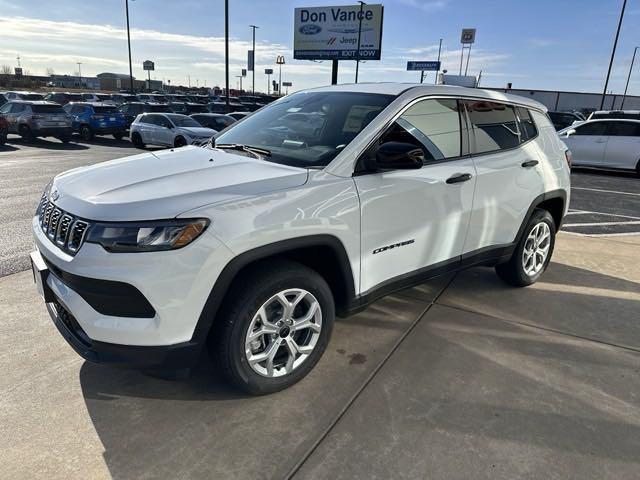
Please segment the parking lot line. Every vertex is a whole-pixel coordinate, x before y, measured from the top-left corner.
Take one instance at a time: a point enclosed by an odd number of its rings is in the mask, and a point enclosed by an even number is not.
[[[640,232],[634,232],[612,233],[607,233],[589,234],[562,230],[562,233],[576,236],[589,237],[607,237],[630,236],[636,236],[640,235]]]
[[[629,225],[640,225],[640,221],[620,221],[618,222],[604,222],[584,223],[564,224],[563,227],[578,227],[599,226],[606,226]]]
[[[608,193],[624,195],[636,196],[640,196],[640,193],[625,192],[610,190],[581,187],[572,187],[572,190],[581,190],[597,192],[604,193]]]
[[[640,220],[640,217],[616,214],[600,212],[580,210],[576,210],[574,211],[570,211],[566,214],[568,215],[579,214],[589,214],[609,216],[623,218],[625,218],[633,220]]]

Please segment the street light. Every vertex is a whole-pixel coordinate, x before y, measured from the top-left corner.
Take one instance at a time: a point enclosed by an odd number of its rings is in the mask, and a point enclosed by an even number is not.
[[[282,67],[285,63],[285,57],[281,55],[279,55],[276,60],[276,64],[279,65],[279,75],[278,92],[279,96],[281,96],[282,84]]]
[[[624,92],[621,106],[621,110],[623,110],[626,97],[629,84],[636,55],[636,53],[639,47],[635,46],[634,51],[631,62],[627,80],[626,83]]]
[[[128,1],[130,0],[125,0],[126,21],[127,29],[128,54],[129,61],[130,81],[130,94],[134,94],[133,78],[132,71],[131,49],[130,34],[129,14]]]
[[[252,94],[255,95],[255,73],[256,63],[255,58],[256,60],[255,43],[255,30],[260,28],[254,25],[249,25],[252,30],[252,55],[253,59],[252,72]]]

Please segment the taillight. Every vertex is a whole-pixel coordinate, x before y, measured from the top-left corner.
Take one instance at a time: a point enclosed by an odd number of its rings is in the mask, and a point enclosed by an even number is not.
[[[572,153],[570,150],[566,150],[565,153],[565,157],[568,165],[571,169],[572,161]]]

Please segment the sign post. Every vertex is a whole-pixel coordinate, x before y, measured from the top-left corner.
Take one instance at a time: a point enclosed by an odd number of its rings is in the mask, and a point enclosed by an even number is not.
[[[151,89],[150,76],[150,72],[155,70],[155,63],[149,60],[147,60],[143,62],[143,70],[144,70],[148,72],[148,80],[147,87],[150,92]]]
[[[362,2],[358,5],[352,5],[328,7],[306,7],[296,8],[294,14],[294,59],[309,60],[332,60],[332,85],[337,83],[338,60],[352,60],[358,62],[362,60],[379,60],[381,56],[381,48],[383,17],[383,5],[377,4],[371,5]]]
[[[288,96],[288,87],[291,87],[292,86],[292,82],[284,82],[283,81],[282,86],[287,87],[286,95],[287,94]]]
[[[472,44],[475,42],[476,32],[476,28],[463,28],[461,34],[461,42],[462,46],[461,53],[461,57],[459,75],[462,75],[462,67],[465,47],[468,49],[466,66],[465,69],[465,77],[467,74],[469,63],[470,53]]]
[[[268,88],[267,90],[267,94],[270,95],[270,77],[273,73],[273,69],[272,69],[269,68],[264,71],[268,78],[267,84]]]

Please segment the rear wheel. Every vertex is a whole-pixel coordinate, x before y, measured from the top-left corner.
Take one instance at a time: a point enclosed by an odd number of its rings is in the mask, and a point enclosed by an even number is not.
[[[185,146],[187,143],[184,137],[180,136],[178,136],[174,141],[174,147],[178,148],[181,147]]]
[[[143,149],[145,148],[145,144],[144,144],[141,136],[138,132],[134,132],[131,136],[131,140],[133,144],[136,148]]]
[[[640,178],[640,160],[639,160],[636,166],[636,172],[637,176],[639,176]]]
[[[253,267],[233,283],[229,291],[228,301],[219,313],[217,327],[210,337],[210,347],[226,378],[233,384],[249,393],[258,395],[279,391],[298,382],[311,371],[322,355],[330,339],[335,315],[334,300],[330,289],[325,280],[316,272],[298,263],[286,261],[272,261]]]
[[[19,134],[25,141],[29,141],[33,140],[33,135],[31,130],[28,125],[20,125],[19,130]]]
[[[115,139],[119,141],[124,137],[124,132],[122,131],[117,131],[113,133],[114,140]]]
[[[5,144],[7,140],[7,132],[3,131],[0,131],[0,145]]]
[[[85,141],[90,141],[93,139],[94,135],[93,131],[91,129],[88,125],[82,125],[80,128],[80,134],[81,138]]]
[[[523,287],[535,283],[545,271],[550,261],[554,249],[556,232],[554,220],[548,211],[536,208],[526,227],[521,239],[509,261],[496,266],[496,271],[499,277],[507,283],[514,286]]]

